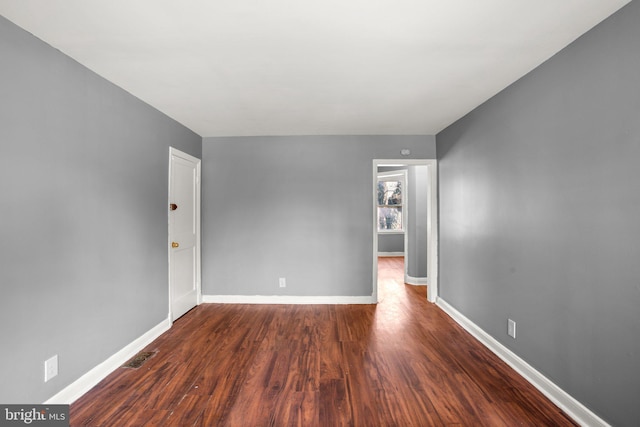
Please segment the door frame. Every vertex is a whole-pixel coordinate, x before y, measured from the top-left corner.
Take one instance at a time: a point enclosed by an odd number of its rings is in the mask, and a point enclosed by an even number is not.
[[[170,146],[169,151],[168,186],[168,197],[166,206],[167,210],[167,245],[168,279],[168,317],[172,323],[174,321],[172,309],[171,274],[171,229],[170,212],[169,207],[172,202],[171,186],[172,168],[172,158],[175,156],[196,164],[196,187],[195,191],[196,215],[195,251],[196,255],[196,290],[197,298],[196,305],[202,304],[201,275],[201,159],[197,158]]]
[[[374,302],[378,302],[378,242],[377,219],[377,204],[376,199],[378,166],[403,166],[422,165],[427,166],[429,183],[428,187],[429,193],[427,201],[427,214],[428,218],[427,227],[427,300],[435,304],[439,295],[438,280],[438,186],[437,180],[438,176],[437,163],[437,159],[373,159],[372,175],[373,221],[373,275],[372,294]],[[406,253],[406,242],[405,244],[405,255]]]

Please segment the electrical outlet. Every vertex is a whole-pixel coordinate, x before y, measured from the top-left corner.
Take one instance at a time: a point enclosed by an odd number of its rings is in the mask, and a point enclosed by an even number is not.
[[[508,335],[515,339],[516,337],[516,323],[514,320],[510,319],[508,319]]]
[[[53,378],[58,375],[58,355],[54,355],[54,356],[50,358],[44,362],[44,381],[47,382]]]
[[[279,279],[279,287],[281,288],[285,288],[286,286],[286,278],[282,277],[280,278]]]

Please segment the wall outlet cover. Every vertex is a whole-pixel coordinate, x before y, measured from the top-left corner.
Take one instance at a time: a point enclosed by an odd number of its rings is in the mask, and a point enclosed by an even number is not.
[[[508,335],[515,339],[516,337],[516,323],[514,320],[510,319],[508,319]]]
[[[53,378],[58,375],[58,355],[54,355],[54,356],[46,360],[44,363],[45,370],[44,381],[47,382]]]

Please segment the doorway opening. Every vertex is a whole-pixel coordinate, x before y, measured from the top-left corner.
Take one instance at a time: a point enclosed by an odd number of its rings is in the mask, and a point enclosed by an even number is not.
[[[373,231],[373,301],[379,301],[378,273],[379,255],[390,255],[401,258],[404,264],[404,283],[418,285],[427,285],[427,299],[431,302],[436,302],[438,294],[437,265],[437,161],[433,159],[373,159]],[[399,181],[400,171],[404,171],[405,181]],[[397,193],[391,201],[387,195]],[[395,180],[404,184],[385,183]],[[397,189],[404,185],[405,189]]]

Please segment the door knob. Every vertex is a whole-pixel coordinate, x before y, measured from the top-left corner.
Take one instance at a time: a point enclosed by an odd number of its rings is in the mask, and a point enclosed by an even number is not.
[[[171,242],[173,243],[171,244],[172,248],[176,248],[179,247],[179,243],[175,242]]]
[[[170,206],[170,210],[173,211],[177,209],[178,208],[177,204],[173,203],[171,203]]]

